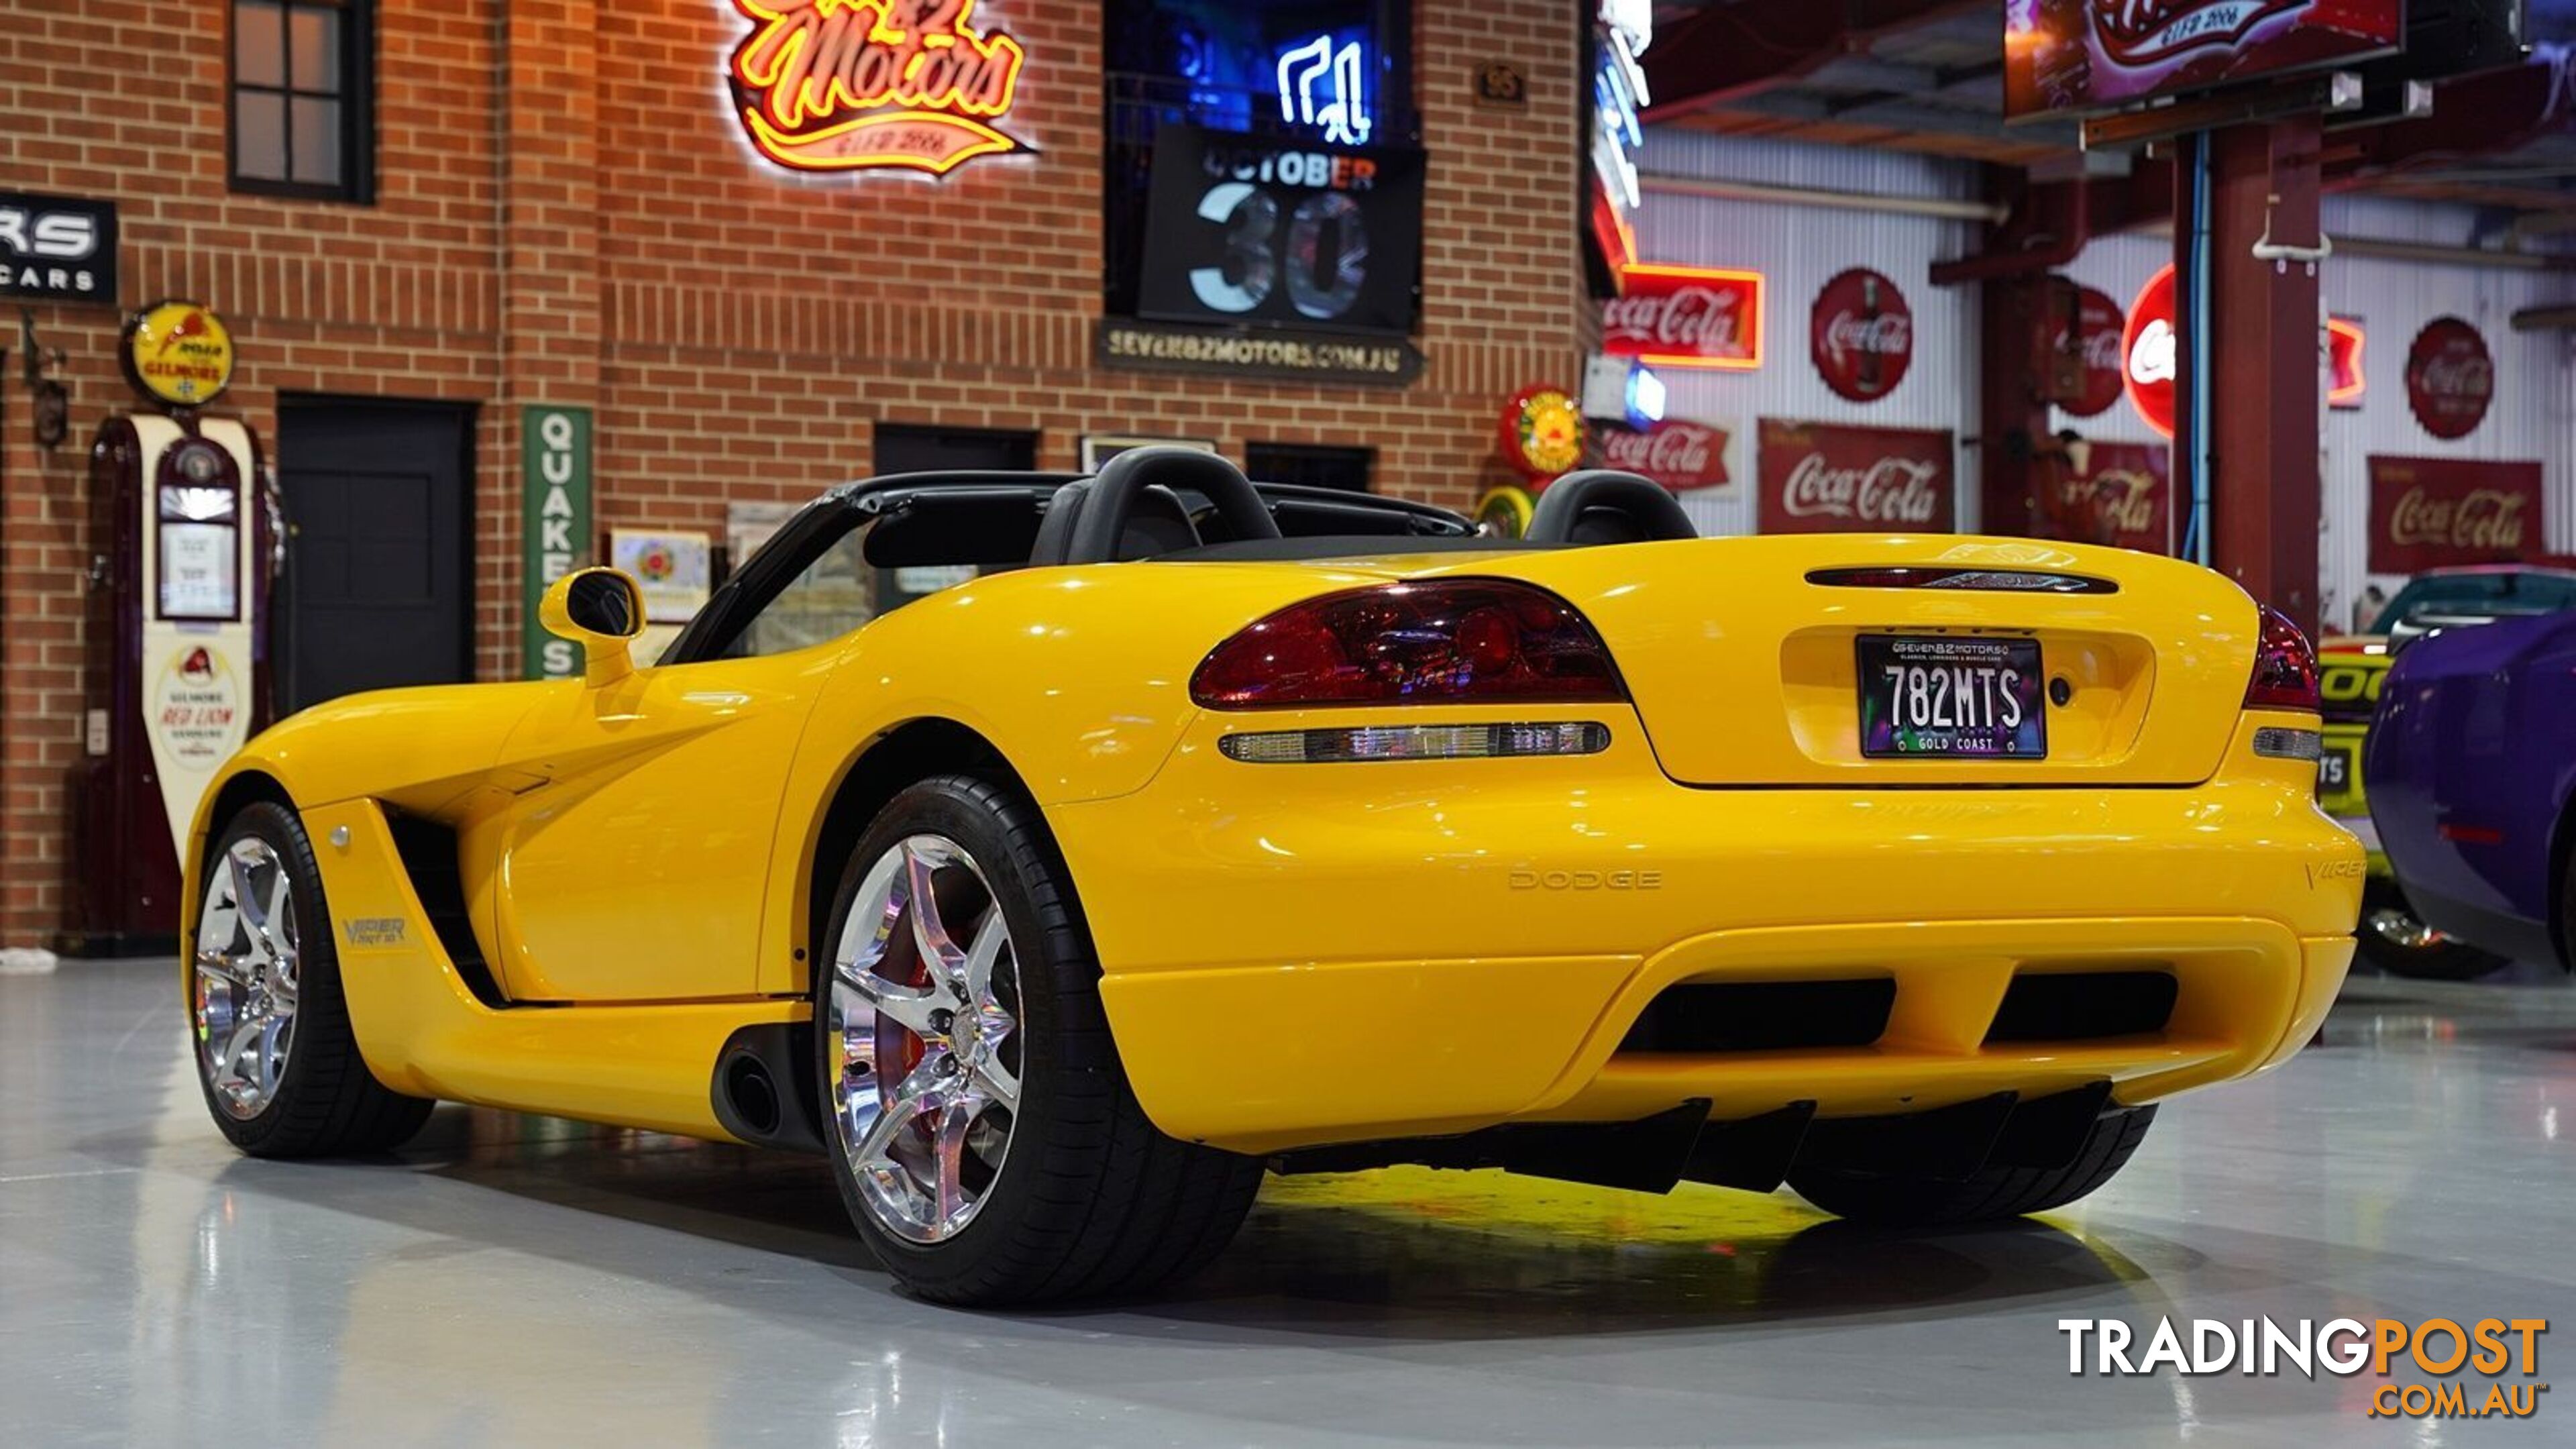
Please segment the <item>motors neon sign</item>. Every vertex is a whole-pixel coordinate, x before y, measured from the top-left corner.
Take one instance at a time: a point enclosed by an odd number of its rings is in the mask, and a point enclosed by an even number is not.
[[[1024,143],[992,124],[1012,112],[1025,52],[1013,36],[969,23],[977,0],[733,0],[736,9],[756,26],[731,55],[730,76],[736,106],[751,144],[769,161],[799,171],[829,172],[892,168],[942,176],[973,159],[1024,150]]]
[[[1320,128],[1324,142],[1357,146],[1366,144],[1373,125],[1365,100],[1366,52],[1356,39],[1336,45],[1332,34],[1320,34],[1281,53],[1276,66],[1277,95],[1283,122]]]

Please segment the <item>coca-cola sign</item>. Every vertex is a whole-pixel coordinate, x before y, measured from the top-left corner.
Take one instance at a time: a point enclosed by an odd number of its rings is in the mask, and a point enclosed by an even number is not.
[[[2175,391],[2178,375],[2178,334],[2175,324],[2174,268],[2169,264],[2157,269],[2130,305],[2121,345],[2122,384],[2140,417],[2152,428],[2170,438],[2174,434],[2176,414]]]
[[[1908,304],[1894,282],[1873,270],[1854,268],[1835,275],[1818,294],[1811,312],[1811,351],[1817,371],[1836,394],[1854,402],[1873,402],[1893,391],[1908,370],[1914,346],[1913,319]]]
[[[2157,553],[2171,552],[2170,520],[2169,448],[2163,444],[2094,443],[2086,451],[2081,471],[2069,466],[2054,478],[2057,494],[2048,517],[2048,536]]]
[[[2447,440],[2461,438],[2477,428],[2485,416],[2495,390],[2494,364],[2481,334],[2472,324],[2455,317],[2442,317],[2426,325],[2411,345],[2405,374],[2409,404],[2417,421],[2434,437]]]
[[[1621,271],[1621,295],[1604,305],[1602,350],[1610,355],[1636,358],[1658,367],[1752,370],[1761,366],[1764,277],[1758,272],[1637,263]]]
[[[2373,573],[2410,574],[2438,566],[2528,560],[2544,551],[2542,464],[2373,455],[2367,461],[2371,500],[2368,566]]]
[[[2113,405],[2122,394],[2124,371],[2123,337],[2127,319],[2117,301],[2094,287],[2080,288],[2072,338],[2062,326],[2052,340],[2052,349],[2062,355],[2072,352],[2080,357],[2080,389],[2074,397],[2061,400],[2059,404],[2069,414],[2088,417],[2098,415]]]
[[[1597,432],[1604,466],[1636,473],[1675,491],[1733,488],[1741,472],[1735,458],[1737,428],[1699,420],[1667,418],[1641,430],[1614,424],[1602,425]]]
[[[2109,109],[2154,97],[2355,60],[2396,49],[2401,32],[2401,0],[2008,0],[2004,7],[2005,107],[2008,116]]]
[[[1949,431],[1857,427],[1763,418],[1758,424],[1759,528],[1768,533],[1859,531],[1896,533],[1947,532],[1955,528],[1953,435]]]

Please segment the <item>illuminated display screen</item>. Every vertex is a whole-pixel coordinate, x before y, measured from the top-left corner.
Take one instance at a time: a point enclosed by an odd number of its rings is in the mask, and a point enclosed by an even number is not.
[[[2005,106],[2008,117],[2118,108],[2155,97],[2355,60],[2395,49],[2402,34],[2402,0],[2005,0]]]

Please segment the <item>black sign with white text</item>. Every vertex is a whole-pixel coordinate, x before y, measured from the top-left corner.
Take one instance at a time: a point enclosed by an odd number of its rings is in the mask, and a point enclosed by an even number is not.
[[[0,191],[0,298],[114,305],[117,300],[117,217],[113,203]]]
[[[1246,324],[1401,334],[1411,329],[1421,246],[1424,152],[1409,149],[1336,145],[1303,138],[1250,136],[1169,123],[1157,132],[1137,311],[1144,317],[1207,323]]]

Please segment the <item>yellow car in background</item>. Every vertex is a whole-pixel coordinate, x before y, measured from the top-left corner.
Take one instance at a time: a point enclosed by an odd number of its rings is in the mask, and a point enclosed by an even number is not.
[[[2363,746],[2395,651],[2434,630],[2475,626],[2500,618],[2576,608],[2576,570],[2535,565],[2501,564],[2434,569],[2412,578],[2381,610],[2369,634],[2326,638],[2319,646],[2323,749],[2319,764],[2318,793],[2320,806],[2363,841],[2369,850],[2369,875],[2357,937],[2361,957],[2384,972],[2409,977],[2456,980],[2481,976],[2506,964],[2505,959],[2435,931],[2415,915],[2381,848],[2369,812],[2360,768]]]
[[[622,573],[584,569],[548,590],[543,622],[585,650],[583,679],[384,691],[312,708],[251,740],[210,789],[188,851],[190,1048],[216,1125],[246,1152],[278,1158],[388,1149],[412,1135],[438,1098],[824,1154],[858,1231],[902,1283],[934,1300],[983,1304],[1138,1291],[1188,1273],[1224,1247],[1267,1168],[1288,1173],[1429,1162],[1662,1192],[1683,1179],[1800,1194],[1832,1212],[1889,1223],[1953,1222],[2046,1210],[2095,1190],[2136,1151],[2161,1100],[2277,1065],[2309,1040],[2349,966],[2364,852],[2316,808],[2316,662],[2300,632],[2210,570],[2120,550],[1957,536],[1698,538],[1669,493],[1631,474],[1570,474],[1545,492],[1521,541],[1476,537],[1457,515],[1393,500],[1256,486],[1212,454],[1145,447],[1084,478],[988,473],[884,477],[833,491],[784,525],[649,668],[630,658],[642,597]],[[981,576],[869,619],[872,570],[985,569]]]

